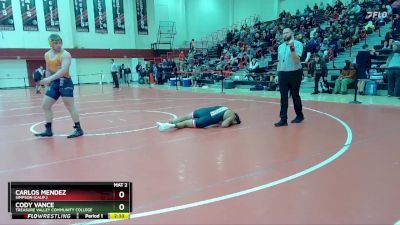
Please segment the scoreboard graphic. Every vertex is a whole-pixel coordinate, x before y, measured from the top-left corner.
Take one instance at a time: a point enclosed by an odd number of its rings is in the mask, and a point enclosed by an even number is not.
[[[13,219],[113,219],[117,220],[128,219],[132,209],[132,182],[8,182],[8,209]]]

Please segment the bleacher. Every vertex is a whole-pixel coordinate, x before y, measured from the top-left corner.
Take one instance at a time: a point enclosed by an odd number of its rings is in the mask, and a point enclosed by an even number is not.
[[[276,61],[274,55],[268,51],[272,46],[268,44],[267,46],[263,46],[261,50],[266,52],[266,55],[268,59],[268,65],[265,72],[261,73],[249,73],[244,70],[236,70],[232,72],[232,76],[227,79],[232,79],[233,86],[240,85],[259,85],[268,86],[273,81],[273,77],[276,76]],[[375,35],[376,37],[379,31],[379,37],[381,37],[380,31],[380,26],[385,26],[385,22],[379,22],[379,29],[371,32],[366,32],[367,34],[364,39],[360,38],[359,42],[352,43],[351,46],[339,46],[336,58],[329,58],[329,61],[333,68],[337,68],[339,69],[343,68],[344,60],[343,60],[348,52],[353,50],[353,53],[350,52],[350,56],[353,55],[352,58],[354,58],[360,48],[365,42],[369,43],[371,41],[366,39],[371,35]],[[198,80],[198,84],[202,85],[209,84],[215,84],[222,80],[218,78],[218,75],[222,75],[223,71],[216,71],[215,67],[210,69],[210,74],[214,74],[214,76],[207,75],[207,73],[202,74]],[[379,54],[375,60],[371,64],[379,66],[386,63],[386,60],[391,51],[389,50],[382,50],[384,40],[380,40],[382,45],[375,45],[373,46]],[[196,55],[195,59],[197,63],[200,62],[207,63],[212,60],[218,60],[218,49],[216,43],[223,43],[224,40],[215,43],[207,49],[207,56],[210,57],[206,60],[201,60],[201,55]],[[331,85],[334,85],[334,81],[340,74],[341,70],[334,70],[329,76]],[[379,89],[387,89],[387,83],[378,84]],[[276,22],[277,20],[260,23],[258,25],[263,25]],[[349,90],[355,87],[355,82],[349,86]],[[358,25],[361,30],[366,24],[366,23]],[[324,22],[321,18],[321,14],[319,12],[319,21]],[[177,75],[173,74],[168,77],[174,77]],[[305,70],[307,71],[307,66],[303,65]],[[253,47],[255,52],[258,49]],[[330,28],[326,26],[325,30]],[[325,26],[326,24],[326,18],[325,19]]]

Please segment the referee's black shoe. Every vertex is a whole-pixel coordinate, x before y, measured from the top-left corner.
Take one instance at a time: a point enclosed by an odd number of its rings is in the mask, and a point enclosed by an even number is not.
[[[301,123],[304,119],[304,117],[301,117],[297,116],[296,118],[291,121],[291,123]]]
[[[273,125],[276,127],[288,126],[288,124],[286,120],[281,120]]]

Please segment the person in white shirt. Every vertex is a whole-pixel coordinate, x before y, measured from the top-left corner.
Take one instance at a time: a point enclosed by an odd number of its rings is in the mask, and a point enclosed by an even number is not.
[[[256,58],[252,58],[252,59],[249,65],[249,72],[252,72],[259,67],[259,66],[258,62]]]
[[[119,88],[119,84],[118,75],[119,68],[118,64],[115,63],[114,59],[111,59],[111,73],[113,80],[114,88]]]
[[[44,71],[43,66],[40,66],[40,67],[36,69],[33,73],[33,78],[35,82],[35,86],[36,94],[41,94],[40,89],[41,89],[40,80],[42,80],[44,77]]]
[[[400,97],[400,42],[398,41],[394,41],[393,44],[393,52],[388,58],[386,64],[382,65],[381,68],[387,68],[388,70],[386,71],[388,79],[388,95],[389,97],[393,96]]]
[[[284,28],[282,37],[283,35],[284,42],[279,46],[278,51],[278,64],[277,68],[278,74],[278,80],[281,98],[280,121],[274,124],[277,127],[287,126],[288,95],[290,90],[293,101],[294,108],[296,113],[296,118],[291,121],[293,123],[300,123],[304,120],[304,116],[302,110],[302,104],[300,94],[299,94],[301,82],[303,76],[303,72],[302,67],[300,60],[303,50],[303,44],[299,41],[295,40],[293,32],[290,28]]]

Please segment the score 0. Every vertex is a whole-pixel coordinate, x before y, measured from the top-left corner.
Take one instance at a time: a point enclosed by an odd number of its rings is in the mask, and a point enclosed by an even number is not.
[[[128,183],[114,183],[114,187],[119,188],[123,188],[123,190],[116,190],[115,194],[117,194],[117,196],[114,195],[114,199],[118,201],[119,200],[127,200],[127,198],[129,194],[129,188]],[[123,203],[122,203],[118,205],[118,209],[121,211],[125,211],[126,209],[126,205]]]

